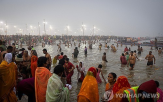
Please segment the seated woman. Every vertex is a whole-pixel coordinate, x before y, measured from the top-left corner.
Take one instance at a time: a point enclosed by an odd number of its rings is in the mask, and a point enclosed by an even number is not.
[[[60,78],[64,72],[64,67],[62,65],[58,65],[54,68],[54,72],[53,75],[49,78],[47,86],[46,95],[46,102],[69,102],[69,91],[67,87],[64,87],[64,86]]]
[[[80,91],[78,95],[77,102],[99,102],[99,98],[98,85],[96,79],[97,71],[96,73],[96,68],[92,67],[90,68],[89,69],[86,76],[83,81],[82,84],[81,89],[80,87]]]
[[[78,82],[82,82],[84,80],[85,74],[85,68],[83,63],[81,61],[79,64],[79,68],[78,65],[76,67],[78,72],[77,77]]]
[[[31,60],[31,71],[32,77],[35,77],[35,71],[37,67],[37,63],[38,59],[36,50],[32,50],[31,53],[31,57],[32,55]]]
[[[127,78],[124,76],[119,76],[115,84],[114,84],[112,92],[113,92],[112,97],[113,95],[112,100],[111,98],[109,102],[121,102],[122,98],[122,97],[119,96],[118,98],[118,95],[123,95],[124,90],[131,88]]]
[[[99,76],[101,72],[101,75],[105,83],[106,83],[106,81],[101,70],[102,66],[100,63],[97,69],[96,67],[97,73],[96,79],[98,83],[102,83],[100,76]]]
[[[47,64],[47,62],[46,64],[47,58],[45,57],[39,57],[38,60],[38,66],[35,72],[35,92],[36,102],[45,102],[46,100],[46,92],[48,80],[51,76],[51,72],[46,68]]]
[[[123,52],[122,55],[120,58],[121,64],[126,65],[127,63],[126,57],[125,56]]]
[[[110,93],[111,93],[114,85],[116,81],[117,75],[115,73],[111,72],[110,74],[109,72],[108,79],[108,84],[107,82],[104,95],[103,99],[102,97],[103,102],[108,102],[110,97]]]

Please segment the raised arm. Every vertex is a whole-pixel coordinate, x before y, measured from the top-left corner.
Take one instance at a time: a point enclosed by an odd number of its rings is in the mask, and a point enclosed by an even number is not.
[[[105,79],[101,70],[99,71],[101,71],[101,75],[105,83],[107,83]]]

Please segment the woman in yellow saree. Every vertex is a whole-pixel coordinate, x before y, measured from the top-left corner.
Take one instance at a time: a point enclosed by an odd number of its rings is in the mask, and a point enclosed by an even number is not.
[[[15,88],[16,82],[16,71],[17,67],[15,63],[13,62],[12,61],[12,55],[11,53],[7,53],[5,56],[5,60],[1,62],[3,63],[0,64],[0,102],[17,102],[17,98],[13,90],[14,86]]]
[[[80,102],[99,102],[99,97],[98,86],[96,78],[96,74],[97,74],[96,68],[92,67],[90,68],[89,69],[86,76],[83,81],[82,84],[80,91],[78,95],[78,97],[77,101]]]

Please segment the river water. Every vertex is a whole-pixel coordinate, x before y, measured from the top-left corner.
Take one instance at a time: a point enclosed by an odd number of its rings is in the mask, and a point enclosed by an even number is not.
[[[163,69],[163,54],[159,56],[157,50],[152,50],[152,52],[156,59],[156,63],[152,68],[147,66],[146,65],[147,61],[145,60],[145,56],[149,53],[150,49],[151,48],[147,46],[143,46],[143,51],[141,55],[137,57],[141,59],[138,61],[137,59],[134,70],[130,71],[128,66],[121,66],[120,60],[120,56],[123,52],[125,47],[127,47],[125,45],[117,47],[117,52],[112,52],[111,49],[107,49],[107,51],[104,47],[105,43],[101,41],[102,45],[102,50],[98,50],[99,42],[95,44],[93,44],[93,49],[89,49],[87,51],[87,57],[85,57],[84,52],[84,47],[87,46],[88,49],[88,44],[88,42],[85,46],[85,44],[81,43],[81,47],[77,49],[80,51],[77,59],[72,58],[72,54],[75,47],[74,44],[71,48],[71,45],[69,48],[63,44],[61,45],[62,51],[66,55],[69,57],[70,61],[71,62],[76,66],[78,63],[78,61],[82,61],[83,62],[85,67],[86,67],[86,71],[92,66],[97,67],[102,61],[102,56],[104,52],[106,52],[107,60],[108,60],[107,67],[103,67],[102,69],[102,73],[107,81],[107,77],[110,72],[113,72],[117,74],[117,76],[119,76],[123,75],[127,77],[130,84],[133,86],[139,85],[144,82],[152,79],[160,82],[160,88],[163,89],[163,75],[162,77]],[[81,84],[82,83],[78,83],[77,76],[77,69],[75,69],[72,78],[72,88],[70,92],[70,102],[77,102],[77,96],[80,90]],[[57,50],[58,48],[56,44],[52,45],[46,45],[45,47],[52,58],[58,54],[60,54]],[[101,76],[100,76],[103,82],[100,84],[98,84],[100,100],[103,95],[105,88],[105,84]],[[38,56],[44,56],[43,52],[42,51],[43,49],[40,43],[40,46],[38,46],[34,47],[38,54]],[[132,47],[128,45],[131,49],[133,51],[137,49],[137,46],[132,46]],[[114,42],[111,42],[107,44],[110,46]],[[78,47],[78,42],[76,44]],[[25,45],[24,48],[26,48]],[[53,69],[52,67],[52,69],[51,72]]]

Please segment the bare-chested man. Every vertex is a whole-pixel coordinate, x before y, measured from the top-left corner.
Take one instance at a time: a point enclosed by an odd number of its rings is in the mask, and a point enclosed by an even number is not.
[[[131,51],[128,61],[129,64],[130,62],[130,70],[133,70],[135,64],[136,58],[133,54],[133,51]]]
[[[147,66],[152,66],[153,64],[153,58],[154,60],[154,65],[155,63],[155,58],[153,54],[152,56],[152,51],[149,51],[149,53],[145,58],[147,61],[148,59]]]
[[[12,43],[13,51],[12,51],[15,55],[16,53],[16,48],[15,43]]]
[[[102,58],[103,67],[104,66],[106,66],[106,62],[108,62],[106,58],[106,53],[104,51]]]
[[[47,57],[47,67],[50,71],[51,66],[51,62],[52,62],[50,54],[48,54],[46,49],[43,49],[43,54],[44,52],[46,59]]]
[[[160,48],[159,47],[158,54],[161,54],[162,53],[162,49]]]

